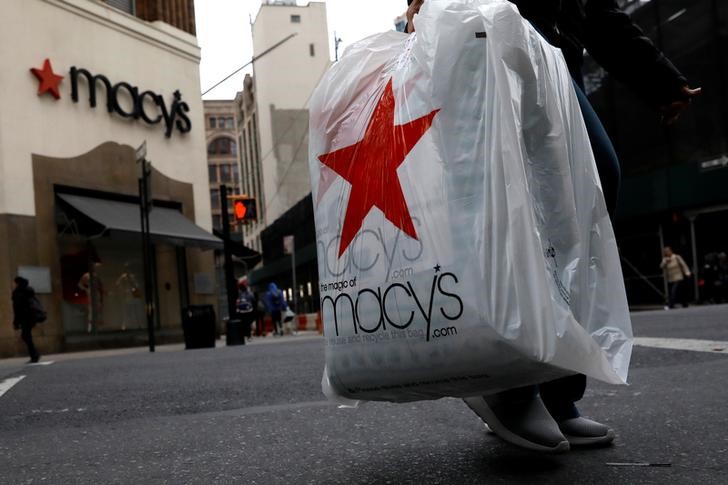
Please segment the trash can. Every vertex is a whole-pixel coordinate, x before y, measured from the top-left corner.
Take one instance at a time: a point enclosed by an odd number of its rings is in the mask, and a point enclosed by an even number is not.
[[[246,335],[245,326],[243,320],[239,318],[233,318],[231,319],[226,319],[226,345],[229,346],[244,345]],[[249,326],[248,328],[247,336],[249,336]]]
[[[186,349],[211,348],[215,348],[216,334],[215,324],[216,318],[214,308],[212,305],[192,305],[183,309],[183,329]]]

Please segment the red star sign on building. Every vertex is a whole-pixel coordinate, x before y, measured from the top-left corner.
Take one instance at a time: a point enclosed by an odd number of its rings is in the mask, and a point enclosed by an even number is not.
[[[440,110],[435,110],[425,116],[400,125],[394,125],[395,99],[390,78],[370,119],[363,138],[353,145],[336,150],[318,157],[321,162],[351,184],[351,188],[339,248],[339,257],[343,254],[359,231],[365,218],[373,207],[379,208],[390,222],[410,237],[418,239],[406,202],[397,173],[398,168],[411,150],[430,127],[436,114]]]
[[[49,59],[45,59],[42,69],[32,68],[30,70],[39,81],[38,96],[40,96],[47,92],[49,92],[56,100],[60,99],[59,84],[64,77],[54,73]]]

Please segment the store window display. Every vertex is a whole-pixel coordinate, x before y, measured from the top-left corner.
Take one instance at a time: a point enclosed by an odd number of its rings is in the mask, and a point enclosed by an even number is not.
[[[124,263],[124,270],[116,281],[115,286],[116,291],[121,301],[122,309],[122,313],[121,330],[123,331],[129,328],[138,329],[142,328],[142,320],[140,317],[139,307],[141,303],[142,293],[137,279],[128,262]]]
[[[132,244],[128,241],[101,238],[85,243],[64,238],[61,242],[62,251],[61,264],[61,271],[63,290],[63,320],[66,334],[76,335],[92,333],[130,331],[140,329],[145,327],[143,279],[143,266],[137,244]]]

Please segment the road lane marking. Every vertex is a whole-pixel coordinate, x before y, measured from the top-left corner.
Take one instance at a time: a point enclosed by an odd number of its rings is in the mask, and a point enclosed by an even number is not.
[[[1,397],[16,384],[22,380],[26,376],[22,375],[20,376],[6,379],[0,383],[0,397]]]
[[[41,362],[30,363],[26,365],[28,366],[45,366],[53,364],[56,361],[43,361]]]
[[[703,340],[695,339],[663,338],[637,337],[633,340],[635,345],[645,347],[678,350],[682,350],[703,352],[728,354],[728,341]]]

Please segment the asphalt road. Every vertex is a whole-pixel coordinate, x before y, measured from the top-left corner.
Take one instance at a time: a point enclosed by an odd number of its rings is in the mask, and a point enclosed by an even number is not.
[[[726,415],[728,356],[718,350],[704,352],[636,347],[628,386],[614,387],[592,382],[580,407],[584,414],[609,423],[618,431],[615,445],[605,449],[580,450],[557,456],[545,456],[519,450],[490,435],[465,405],[455,399],[405,404],[368,403],[357,409],[340,409],[326,402],[320,390],[324,342],[319,338],[300,337],[241,347],[188,351],[171,348],[153,355],[139,350],[65,357],[48,366],[23,366],[18,360],[0,361],[0,382],[22,375],[26,376],[0,397],[0,484],[42,483],[246,483],[446,484],[505,483],[603,484],[662,483],[728,484],[728,419]],[[728,305],[633,314],[636,336],[728,341]],[[670,466],[612,465],[608,463],[650,463]]]

